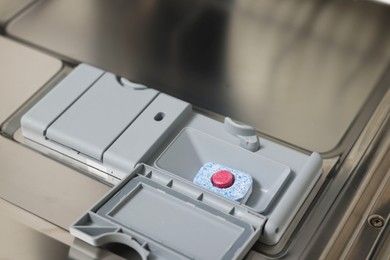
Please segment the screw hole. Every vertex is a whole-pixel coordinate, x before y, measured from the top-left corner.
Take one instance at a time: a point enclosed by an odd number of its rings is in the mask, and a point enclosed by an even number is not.
[[[385,220],[382,216],[374,214],[375,215],[371,215],[368,219],[369,224],[373,227],[376,228],[382,228],[384,226]]]
[[[277,234],[279,232],[279,228],[276,228],[275,230],[275,234]]]
[[[165,116],[166,115],[162,112],[160,112],[156,114],[154,118],[155,121],[159,121],[163,120],[163,119]]]

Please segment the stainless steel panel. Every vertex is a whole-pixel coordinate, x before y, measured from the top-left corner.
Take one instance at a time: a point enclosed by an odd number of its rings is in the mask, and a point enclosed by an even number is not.
[[[43,234],[15,220],[11,217],[6,215],[0,210],[0,228],[1,232],[0,241],[0,259],[29,259],[33,260],[56,259],[68,259],[69,246]]]
[[[348,155],[343,162],[336,166],[326,178],[324,189],[316,192],[317,196],[307,216],[303,217],[289,247],[278,255],[278,259],[376,259],[372,257],[386,256],[382,259],[388,259],[388,255],[385,255],[390,245],[388,239],[390,212],[389,198],[390,162],[390,89],[384,96],[381,102]],[[263,254],[252,251],[247,259],[274,259],[273,258],[272,249],[260,245],[256,248]],[[272,256],[269,258],[264,253]],[[373,222],[371,217],[375,217]]]
[[[0,101],[0,124],[24,103],[40,88],[54,76],[62,67],[62,63],[57,59],[46,55],[13,41],[0,36],[0,86],[1,90]]]
[[[35,1],[33,0],[0,0],[0,32],[2,31],[2,27],[13,17],[20,12],[29,5]]]
[[[262,132],[310,150],[319,150],[329,157],[345,152],[337,165],[337,156],[325,161],[325,174],[308,198],[281,243],[272,247],[258,244],[250,254],[249,259],[287,258],[308,259],[359,256],[360,252],[374,256],[388,256],[388,225],[377,230],[367,225],[367,214],[380,214],[384,216],[388,209],[388,164],[390,76],[386,73],[390,55],[389,34],[390,12],[388,7],[365,1],[320,0],[210,1],[148,0],[144,1],[58,0],[40,2],[34,9],[14,21],[8,28],[8,34],[74,62],[85,61],[142,82],[221,114],[229,115],[256,126]],[[106,191],[109,187],[23,147],[15,142],[0,136],[0,196],[13,203],[65,229]],[[0,121],[6,118],[56,73],[58,61],[41,66],[42,60],[15,49],[12,53],[18,57],[14,65],[8,57],[0,60],[0,84],[2,91],[0,98]],[[383,95],[383,100],[360,136],[356,140]],[[40,81],[24,80],[40,74],[45,72]],[[9,54],[0,48],[1,56]]]
[[[79,240],[73,240],[73,237],[66,231],[5,201],[0,198],[0,228],[1,232],[0,241],[0,259],[25,259],[36,260],[69,259],[81,260],[104,259],[109,260],[126,259],[107,251],[91,246]],[[124,250],[117,246],[114,246],[115,252],[123,256],[139,256],[130,250],[131,255],[125,254]],[[140,259],[138,258],[129,258],[132,259]]]
[[[387,31],[390,26],[390,10],[387,6],[365,1],[322,0],[304,1],[300,0],[284,1],[271,0],[259,1],[211,1],[149,0],[145,1],[61,0],[55,1],[43,1],[7,27],[7,32],[12,36],[53,52],[70,61],[77,62],[84,61],[159,89],[206,109],[238,119],[254,126],[261,132],[306,149],[326,152],[330,156],[346,151],[355,140],[382,94],[389,86],[380,81],[390,59],[390,36]],[[342,141],[345,134],[355,132],[347,143]]]
[[[109,187],[80,173],[43,156],[1,136],[0,139],[0,157],[1,163],[0,186],[0,197],[57,225],[65,229],[100,198],[109,188]]]
[[[16,205],[66,229],[69,225],[99,198],[109,187],[26,148],[15,142],[0,135],[0,197]],[[36,92],[60,70],[62,63],[56,59],[4,38],[0,37],[0,84],[2,91],[0,97],[0,123],[16,110],[31,96]]]
[[[359,258],[368,258],[367,254],[371,249],[382,231],[385,232],[384,227],[373,228],[368,222],[371,215],[379,215],[385,219],[389,218],[390,214],[388,200],[388,193],[390,157],[390,91],[388,91],[359,138],[339,169],[328,185],[327,192],[322,195],[317,207],[322,204],[329,204],[326,216],[316,230],[310,244],[306,246],[304,255],[309,259],[321,255],[321,259],[333,259],[337,258],[356,259],[357,253]],[[384,247],[389,246],[384,243]],[[341,191],[336,192],[337,188]]]

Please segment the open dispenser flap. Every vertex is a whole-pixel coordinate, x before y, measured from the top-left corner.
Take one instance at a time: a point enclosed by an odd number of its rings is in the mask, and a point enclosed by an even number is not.
[[[205,194],[195,187],[189,189],[180,179],[174,177],[165,179],[169,182],[155,181],[154,177],[165,176],[161,171],[144,165],[139,165],[132,174],[125,179],[70,228],[71,233],[77,237],[93,245],[100,246],[111,243],[123,243],[133,248],[144,258],[149,257],[155,259],[233,259],[242,258],[249,250],[259,237],[266,218],[249,211],[245,208],[209,194]],[[179,191],[188,190],[184,193]]]

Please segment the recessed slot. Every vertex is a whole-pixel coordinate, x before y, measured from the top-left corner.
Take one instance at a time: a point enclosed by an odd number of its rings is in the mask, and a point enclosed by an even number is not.
[[[154,118],[155,121],[159,121],[163,120],[164,116],[165,118],[165,113],[161,112],[160,112],[156,114]]]
[[[253,182],[252,193],[245,204],[251,207],[258,212],[264,212],[274,200],[282,189],[290,173],[290,168],[284,165],[256,154],[212,136],[192,128],[185,128],[168,147],[156,161],[156,166],[188,180],[192,182],[195,176],[202,166],[209,162],[215,162],[244,172],[252,176]]]

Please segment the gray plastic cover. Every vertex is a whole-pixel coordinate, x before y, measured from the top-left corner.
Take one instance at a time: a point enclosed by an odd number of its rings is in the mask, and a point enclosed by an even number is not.
[[[192,112],[191,105],[188,103],[162,93],[160,93],[153,101],[132,124],[131,127],[127,128],[115,142],[110,147],[103,155],[103,162],[107,168],[114,172],[121,172],[126,173],[133,171],[136,164],[145,161],[167,137],[173,130],[177,128],[180,123],[188,118]]]
[[[121,85],[114,74],[106,73],[94,84],[63,113],[46,131],[46,137],[51,140],[87,155],[97,160],[101,161],[104,152],[116,139],[133,121],[156,96],[158,91],[151,89],[136,89],[126,88]]]
[[[122,243],[134,248],[144,259],[151,255],[156,259],[180,259],[184,258],[199,259],[233,259],[242,258],[259,237],[266,218],[249,212],[242,206],[231,204],[230,214],[217,209],[211,206],[200,195],[197,200],[179,192],[171,186],[174,181],[176,186],[186,185],[179,180],[174,178],[165,185],[135,173],[142,172],[148,177],[159,170],[141,165],[125,179],[70,228],[71,233],[77,237],[95,246],[101,246],[108,243]],[[245,214],[250,219],[256,219],[256,227],[246,221]],[[236,207],[241,217],[233,216]],[[228,203],[222,199],[221,205]],[[221,200],[213,196],[215,200]],[[213,202],[219,205],[219,201]],[[197,192],[195,188],[192,192]]]
[[[54,88],[47,94],[33,107],[22,117],[21,122],[23,133],[24,136],[31,139],[41,139],[46,133],[46,129],[69,107],[103,75],[104,71],[94,67],[84,64],[78,66]]]

